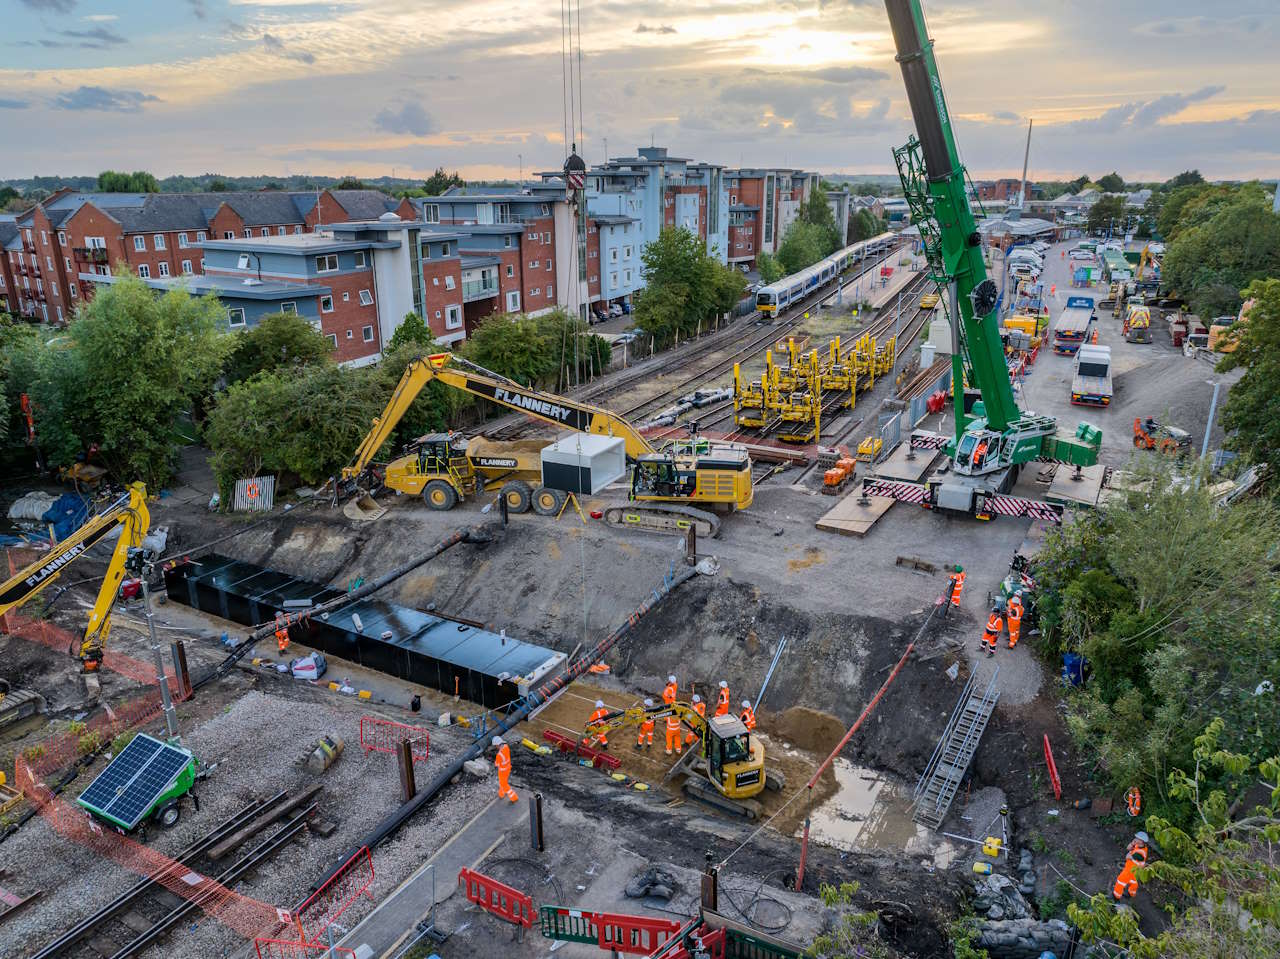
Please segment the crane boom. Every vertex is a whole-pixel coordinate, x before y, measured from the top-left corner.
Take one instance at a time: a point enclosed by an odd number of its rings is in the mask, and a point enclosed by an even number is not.
[[[88,620],[79,653],[87,671],[97,670],[110,631],[112,607],[123,579],[130,551],[140,548],[149,528],[150,517],[146,504],[146,491],[143,483],[132,483],[126,492],[102,512],[89,519],[80,529],[55,545],[53,549],[0,585],[0,615],[35,597],[71,564],[119,526],[120,534]]]
[[[581,432],[617,437],[624,440],[627,457],[634,460],[655,450],[630,423],[605,409],[528,388],[446,352],[415,359],[407,367],[385,408],[358,448],[352,464],[343,470],[343,479],[355,479],[367,468],[419,393],[432,381],[438,381],[464,392],[483,398],[558,426]]]

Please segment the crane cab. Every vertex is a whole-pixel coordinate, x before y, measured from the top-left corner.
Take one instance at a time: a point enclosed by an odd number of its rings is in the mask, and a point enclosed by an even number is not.
[[[632,499],[639,501],[674,502],[693,502],[727,512],[749,508],[753,499],[753,489],[750,458],[745,448],[729,444],[714,444],[702,439],[678,441],[666,452],[643,454],[637,458],[632,471]]]

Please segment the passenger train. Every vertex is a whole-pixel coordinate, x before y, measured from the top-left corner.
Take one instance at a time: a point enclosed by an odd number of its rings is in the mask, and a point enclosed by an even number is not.
[[[885,233],[849,246],[799,272],[759,289],[756,295],[756,308],[763,315],[773,317],[781,310],[802,300],[840,275],[851,265],[888,251],[897,243],[897,235],[890,233]]]

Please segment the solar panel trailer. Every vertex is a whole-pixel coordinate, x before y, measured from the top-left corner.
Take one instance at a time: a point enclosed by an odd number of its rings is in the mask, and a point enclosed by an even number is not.
[[[145,818],[154,814],[163,825],[172,826],[179,818],[177,800],[192,788],[196,777],[196,762],[191,752],[181,747],[163,742],[140,732],[108,765],[77,798],[77,804],[126,831],[134,830]]]

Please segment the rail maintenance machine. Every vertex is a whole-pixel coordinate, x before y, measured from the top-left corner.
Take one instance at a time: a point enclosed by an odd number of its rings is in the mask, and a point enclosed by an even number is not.
[[[920,0],[886,0],[886,7],[917,134],[893,153],[914,224],[918,224],[931,278],[949,295],[952,330],[952,381],[956,398],[954,439],[913,435],[912,446],[942,448],[951,461],[950,468],[928,477],[923,484],[886,481],[870,475],[864,481],[864,493],[918,503],[927,508],[962,513],[986,520],[997,514],[1060,520],[1060,506],[1010,495],[1022,465],[1042,459],[1082,467],[1096,465],[1101,442],[1101,430],[1082,421],[1073,432],[1060,430],[1055,417],[1022,410],[1017,405],[999,334],[997,311],[1000,289],[987,275],[979,231],[969,202],[965,169],[961,162]],[[966,412],[961,383],[976,386],[981,398]]]

